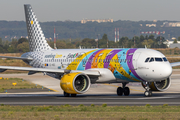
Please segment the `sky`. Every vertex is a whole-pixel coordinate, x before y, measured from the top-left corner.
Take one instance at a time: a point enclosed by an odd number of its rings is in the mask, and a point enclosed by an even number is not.
[[[25,21],[24,10],[24,4],[31,4],[34,11],[37,16],[38,20],[42,22],[53,21],[66,21],[64,20],[79,21],[83,19],[83,18],[92,19],[106,19],[111,18],[115,21],[120,20],[126,20],[137,21],[144,20],[142,21],[149,20],[167,20],[180,21],[180,0],[0,0],[0,20],[15,21]]]

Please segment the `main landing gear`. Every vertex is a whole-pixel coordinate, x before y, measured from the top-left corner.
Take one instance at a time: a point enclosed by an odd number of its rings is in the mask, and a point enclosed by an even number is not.
[[[146,91],[144,93],[145,97],[149,97],[152,96],[152,91],[150,89],[149,85],[150,83],[149,82],[145,82],[145,85],[144,83]]]
[[[71,96],[72,97],[76,97],[76,94],[72,94],[66,93],[64,90],[64,97],[68,97]]]
[[[121,84],[124,86],[122,87],[118,87],[117,90],[117,94],[118,96],[122,96],[124,93],[125,96],[129,96],[130,92],[130,91],[129,87],[126,87],[126,84],[129,84],[126,82]]]

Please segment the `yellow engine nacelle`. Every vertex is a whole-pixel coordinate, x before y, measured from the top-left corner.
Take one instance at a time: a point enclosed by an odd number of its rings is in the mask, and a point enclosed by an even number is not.
[[[88,88],[89,90],[90,85],[90,81],[89,77],[85,74],[81,73],[71,73],[63,75],[62,79],[61,77],[60,85],[63,90],[67,93],[72,94],[81,94],[87,92]]]

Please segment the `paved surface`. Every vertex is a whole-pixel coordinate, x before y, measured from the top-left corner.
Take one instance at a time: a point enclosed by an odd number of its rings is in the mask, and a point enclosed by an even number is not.
[[[176,93],[167,94],[163,93],[156,93],[152,96],[154,97],[145,97],[141,94],[132,94],[129,96],[118,96],[115,94],[108,94],[104,95],[102,94],[98,94],[94,95],[94,94],[83,95],[79,95],[76,97],[63,97],[63,95],[55,94],[28,94],[12,95],[12,94],[8,96],[9,95],[1,95],[0,100],[0,104],[19,105],[65,105],[63,104],[77,105],[81,104],[88,105],[94,104],[97,105],[101,105],[105,103],[108,105],[144,105],[148,104],[155,105],[161,105],[165,104],[172,105],[180,105],[180,95]]]
[[[4,93],[0,94],[0,104],[24,105],[57,105],[68,104],[77,105],[82,104],[86,105],[95,104],[101,105],[100,104],[106,103],[109,105],[146,105],[144,104],[159,105],[165,104],[174,105],[180,105],[180,70],[173,70],[173,74],[171,77],[171,86],[167,91],[163,92],[153,92],[153,96],[151,97],[144,97],[144,90],[140,83],[129,83],[128,85],[131,91],[131,92],[130,96],[117,96],[116,93],[117,86],[121,86],[121,84],[99,84],[91,85],[91,87],[87,93],[80,95],[76,97],[63,97],[63,92],[61,89],[59,83],[61,82],[58,80],[44,75],[40,73],[33,75],[29,76],[25,74],[0,74],[0,77],[10,78],[11,77],[15,77],[22,78],[29,81],[30,82],[41,85],[55,91],[56,92],[44,92],[22,93],[14,93],[12,94],[8,93]]]

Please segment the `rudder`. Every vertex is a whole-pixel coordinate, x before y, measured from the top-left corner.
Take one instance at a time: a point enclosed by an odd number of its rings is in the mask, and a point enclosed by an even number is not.
[[[52,49],[47,42],[45,38],[42,30],[39,23],[33,10],[32,9],[31,5],[27,4],[28,5],[24,5],[25,12],[26,22],[28,35],[29,43],[30,50],[31,52],[36,51],[43,51],[50,50]]]

